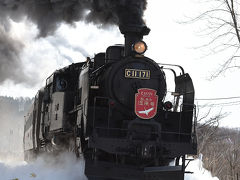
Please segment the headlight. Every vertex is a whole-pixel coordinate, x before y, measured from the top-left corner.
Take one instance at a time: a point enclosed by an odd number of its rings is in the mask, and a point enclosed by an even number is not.
[[[140,42],[135,42],[137,43],[133,44],[133,51],[134,51],[138,54],[144,54],[146,52],[147,48],[147,46],[145,42],[143,41],[138,41]]]

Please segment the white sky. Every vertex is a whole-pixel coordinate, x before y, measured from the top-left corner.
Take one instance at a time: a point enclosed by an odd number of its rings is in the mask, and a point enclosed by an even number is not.
[[[205,25],[202,23],[198,23],[187,25],[177,23],[186,20],[186,16],[194,17],[204,8],[204,4],[200,4],[191,0],[175,0],[169,1],[149,0],[148,4],[148,8],[145,13],[146,24],[151,28],[151,33],[145,39],[149,48],[146,55],[158,62],[178,64],[183,66],[186,72],[190,74],[194,82],[196,94],[196,98],[206,98],[225,97],[240,96],[240,87],[238,78],[240,74],[240,70],[229,72],[212,81],[207,81],[211,72],[214,72],[223,62],[224,58],[219,55],[202,58],[203,52],[199,49],[193,49],[205,42],[206,38],[197,36],[197,32]],[[36,85],[33,87],[20,84],[16,85],[8,81],[3,84],[0,88],[0,95],[17,96],[28,96],[33,97],[39,88],[44,85],[46,77],[50,75],[54,70],[69,64],[69,61],[61,56],[61,54],[68,56],[75,62],[83,61],[86,59],[77,51],[75,47],[83,48],[93,57],[94,53],[105,51],[109,45],[123,43],[124,40],[117,27],[113,27],[106,30],[99,29],[93,25],[87,25],[81,22],[76,24],[76,27],[70,27],[66,25],[62,25],[57,31],[55,36],[37,40],[34,37],[37,32],[36,27],[29,22],[23,22],[21,23],[13,23],[13,27],[12,31],[13,36],[23,41],[26,46],[22,54],[22,58],[26,66],[25,72],[31,77],[36,79]],[[220,125],[234,127],[240,127],[240,122],[238,119],[239,104],[234,106],[221,106],[214,108],[213,113],[224,112],[232,113],[222,121]],[[59,42],[59,39],[66,41],[75,48],[65,47],[60,44],[58,46],[52,42]],[[200,104],[206,103],[211,104],[227,102],[226,101],[208,102],[199,101],[195,103]]]

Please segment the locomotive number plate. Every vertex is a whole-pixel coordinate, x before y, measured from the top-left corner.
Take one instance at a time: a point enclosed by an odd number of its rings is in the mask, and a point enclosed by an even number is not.
[[[132,69],[125,69],[125,77],[128,78],[133,78],[146,79],[150,79],[150,70],[146,70]]]

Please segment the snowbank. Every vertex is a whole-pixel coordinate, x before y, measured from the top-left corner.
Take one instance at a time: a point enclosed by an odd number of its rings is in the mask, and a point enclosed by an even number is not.
[[[191,162],[190,163],[186,170],[186,171],[195,172],[192,174],[186,174],[185,176],[185,180],[220,180],[216,177],[212,177],[211,173],[202,167],[202,163],[203,164],[199,159],[197,159]]]

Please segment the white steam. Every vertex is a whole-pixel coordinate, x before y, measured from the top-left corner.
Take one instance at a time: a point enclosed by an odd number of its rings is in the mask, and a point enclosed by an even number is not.
[[[45,156],[40,157],[33,163],[29,163],[29,164],[23,161],[21,162],[11,161],[13,162],[0,162],[0,175],[1,175],[0,179],[3,180],[84,180],[88,179],[84,176],[84,164],[82,160],[77,159],[74,155],[75,154],[68,153],[64,153],[56,157],[43,157]]]

